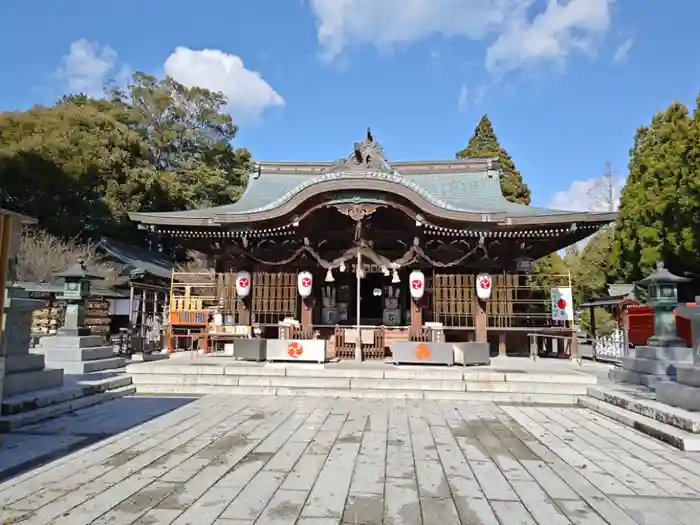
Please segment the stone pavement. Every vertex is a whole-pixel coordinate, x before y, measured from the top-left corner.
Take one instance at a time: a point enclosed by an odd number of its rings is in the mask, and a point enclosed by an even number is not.
[[[662,525],[697,524],[700,513],[700,454],[682,452],[585,409],[572,407],[502,406],[445,401],[378,401],[350,399],[208,396],[186,404],[162,416],[0,484],[0,522],[45,525],[121,524],[268,525],[406,524],[535,525]],[[89,429],[119,429],[118,417],[112,408],[111,419],[95,411],[38,425],[32,431],[77,436]]]

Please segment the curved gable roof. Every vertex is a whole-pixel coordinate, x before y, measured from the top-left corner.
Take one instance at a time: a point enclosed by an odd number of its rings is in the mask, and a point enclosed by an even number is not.
[[[347,158],[334,163],[287,163],[283,162],[258,164],[256,172],[250,176],[245,191],[235,203],[203,209],[178,212],[152,213],[131,213],[132,220],[148,224],[199,225],[248,222],[273,218],[277,209],[280,214],[290,213],[290,208],[299,204],[298,199],[326,191],[355,190],[378,190],[401,195],[426,212],[455,219],[474,220],[474,216],[493,215],[495,220],[510,218],[561,217],[563,222],[569,218],[576,221],[589,220],[608,222],[615,219],[615,214],[592,214],[543,208],[508,202],[502,194],[496,159],[464,159],[434,162],[387,162],[380,147],[369,135],[363,143],[355,144],[355,151]]]

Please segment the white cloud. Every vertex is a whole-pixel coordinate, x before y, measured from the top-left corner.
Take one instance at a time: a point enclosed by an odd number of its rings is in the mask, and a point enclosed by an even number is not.
[[[591,53],[597,40],[609,29],[611,6],[615,0],[547,0],[546,7],[532,14],[535,0],[309,0],[317,20],[317,36],[326,60],[334,60],[347,48],[354,45],[372,45],[380,49],[390,49],[396,45],[422,40],[437,35],[445,37],[462,37],[477,41],[487,40],[489,44],[485,59],[486,67],[491,71],[505,72],[526,64],[549,60],[563,60],[574,51]]]
[[[79,39],[71,44],[69,52],[62,57],[61,64],[56,71],[55,74],[66,90],[71,93],[82,93],[92,96],[100,96],[103,92],[104,83],[109,79],[109,75],[114,72],[118,53],[108,46],[101,47],[97,42],[91,42],[86,39]]]
[[[465,111],[468,107],[469,102],[468,100],[469,92],[468,87],[464,84],[462,84],[458,97],[458,111],[461,113]]]
[[[488,89],[486,85],[483,85],[476,88],[469,88],[463,83],[459,91],[457,104],[459,113],[462,113],[468,110],[470,106],[478,106],[483,100],[486,95]]]
[[[567,190],[556,192],[549,204],[549,208],[561,210],[605,212],[618,210],[621,191],[625,183],[625,179],[613,177],[600,177],[573,181]]]
[[[625,183],[625,179],[609,175],[604,175],[600,177],[573,181],[567,190],[556,192],[547,207],[558,210],[603,212],[618,211],[621,192]],[[591,236],[574,243],[579,251],[585,247]],[[562,257],[565,253],[565,249],[559,252]]]
[[[617,47],[613,57],[614,62],[621,62],[625,61],[631,49],[633,44],[633,38],[628,38]]]
[[[246,69],[240,57],[214,49],[193,50],[185,47],[177,47],[164,63],[165,73],[186,86],[196,86],[224,93],[228,99],[228,111],[238,119],[258,119],[267,107],[284,105],[284,100],[257,72]]]

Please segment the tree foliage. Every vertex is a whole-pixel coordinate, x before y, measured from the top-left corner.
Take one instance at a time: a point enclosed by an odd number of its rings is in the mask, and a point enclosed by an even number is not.
[[[654,116],[650,124],[637,130],[630,153],[629,176],[622,194],[611,254],[611,274],[629,281],[638,280],[650,272],[657,261],[662,261],[673,271],[681,274],[686,271],[700,273],[700,98],[693,116],[685,106],[677,102]]]
[[[570,255],[566,259],[572,275],[572,291],[574,304],[580,304],[586,300],[606,294],[606,286],[608,278],[610,254],[613,240],[613,231],[609,228],[605,228],[594,234],[583,249]]]
[[[515,167],[514,161],[498,141],[491,122],[487,115],[483,115],[477,126],[466,148],[457,153],[457,158],[498,158],[501,170],[500,184],[505,198],[511,202],[526,204],[530,204],[530,189],[524,182],[520,173]]]
[[[226,102],[224,95],[199,88],[188,88],[170,78],[159,79],[138,72],[125,89],[110,88],[103,99],[94,99],[81,94],[65,96],[52,107],[36,106],[27,111],[0,113],[0,204],[38,219],[43,228],[63,239],[110,235],[132,241],[135,230],[127,215],[131,211],[172,211],[229,203],[239,196],[250,167],[250,155],[247,150],[231,147],[238,130],[225,110]]]

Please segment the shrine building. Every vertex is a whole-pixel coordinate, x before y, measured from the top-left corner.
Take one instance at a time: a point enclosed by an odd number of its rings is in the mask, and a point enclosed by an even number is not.
[[[550,288],[570,286],[570,277],[531,275],[531,262],[583,239],[616,219],[616,213],[570,212],[512,203],[502,196],[497,158],[391,162],[368,130],[366,138],[355,146],[348,157],[334,162],[257,162],[240,200],[227,205],[188,211],[130,214],[130,218],[152,232],[207,255],[211,261],[212,291],[202,293],[202,302],[217,311],[219,324],[245,327],[264,338],[280,338],[280,322],[293,320],[294,337],[326,340],[337,358],[351,358],[356,344],[348,339],[348,330],[360,326],[370,337],[362,336],[363,358],[380,359],[389,353],[392,341],[426,341],[426,331],[438,330],[446,342],[490,342],[492,353],[527,354],[533,334],[573,337],[573,323],[552,319]],[[175,277],[171,310],[178,308],[178,293],[193,297],[197,287],[205,289],[201,276],[189,283],[186,277]]]

